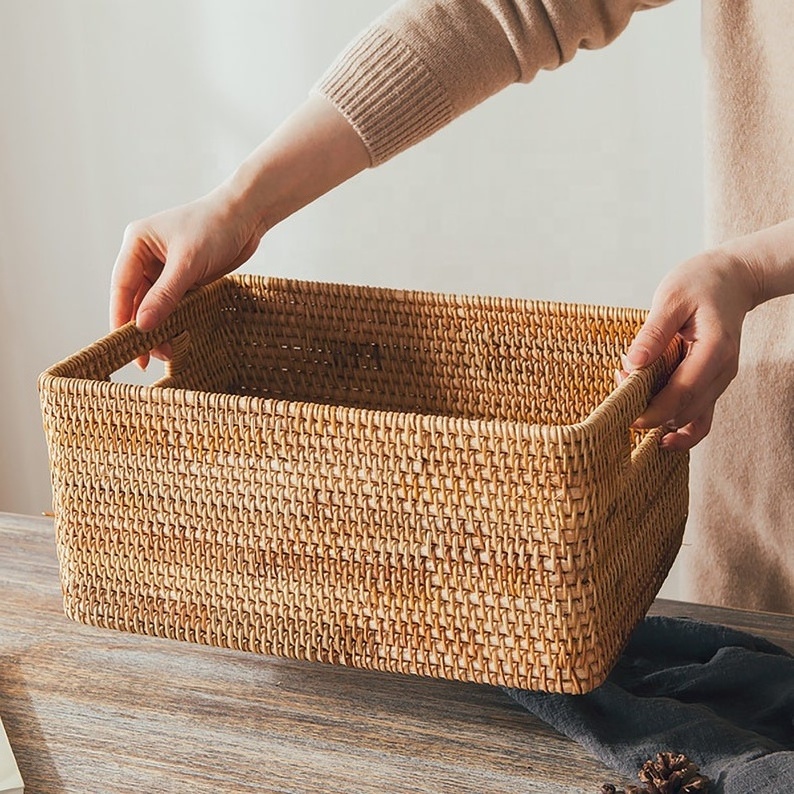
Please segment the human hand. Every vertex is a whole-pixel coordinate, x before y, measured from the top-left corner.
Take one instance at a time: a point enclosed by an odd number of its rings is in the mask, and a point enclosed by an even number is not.
[[[646,410],[635,422],[637,429],[664,426],[667,430],[660,443],[663,448],[674,450],[688,450],[707,435],[711,427],[715,403],[737,373],[742,326],[746,314],[758,303],[759,287],[756,272],[743,257],[724,249],[702,253],[674,268],[661,282],[654,295],[649,315],[623,359],[624,373],[646,366],[660,356],[677,334],[685,341],[685,357],[672,374],[667,384],[651,401]]]
[[[241,266],[255,251],[263,233],[246,214],[227,188],[223,185],[203,198],[132,223],[127,227],[111,278],[110,309],[110,326],[115,329],[134,319],[143,332],[155,328],[172,312],[183,295],[193,287],[209,283]],[[165,358],[170,353],[166,347],[151,352],[158,358]],[[150,356],[146,355],[138,359],[138,365],[145,369]]]
[[[126,231],[111,279],[110,322],[114,329],[134,319],[141,330],[151,330],[165,319],[188,289],[210,282],[236,269],[254,253],[263,234],[277,223],[366,168],[370,163],[370,154],[355,129],[333,105],[322,96],[311,96],[292,114],[241,164],[232,176],[204,198],[131,224]],[[143,368],[148,362],[148,355],[137,360]]]

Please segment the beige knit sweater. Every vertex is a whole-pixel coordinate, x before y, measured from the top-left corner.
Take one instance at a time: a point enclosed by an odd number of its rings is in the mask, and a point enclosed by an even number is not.
[[[394,6],[351,44],[317,86],[351,123],[367,147],[374,166],[426,137],[470,108],[515,81],[530,81],[540,69],[553,69],[572,59],[578,49],[605,47],[622,32],[635,11],[665,4],[668,0],[406,0]],[[690,599],[745,608],[794,612],[794,303],[783,297],[751,312],[746,324],[739,375],[719,402],[711,435],[694,450],[688,541],[693,545]],[[711,243],[794,217],[794,2],[778,0],[703,0],[704,55],[706,59],[709,177],[708,239]]]

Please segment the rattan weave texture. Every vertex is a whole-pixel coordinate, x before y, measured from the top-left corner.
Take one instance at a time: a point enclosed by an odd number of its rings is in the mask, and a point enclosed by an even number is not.
[[[659,430],[639,434],[629,427],[681,358],[676,343],[657,364],[614,386],[613,372],[646,314],[638,310],[432,294],[231,275],[189,294],[162,327],[145,335],[129,324],[46,371],[38,380],[52,473],[57,542],[66,613],[95,625],[264,653],[375,669],[562,692],[586,692],[605,679],[634,625],[646,612],[679,549],[687,508],[688,456],[659,450]],[[146,388],[112,381],[114,371],[168,339],[175,353],[163,380]]]

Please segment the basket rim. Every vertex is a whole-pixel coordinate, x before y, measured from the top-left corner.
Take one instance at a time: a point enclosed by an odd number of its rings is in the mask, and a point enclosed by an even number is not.
[[[326,416],[357,418],[364,424],[424,424],[449,431],[466,428],[485,434],[504,434],[509,431],[522,436],[549,438],[553,436],[568,441],[574,441],[597,431],[601,424],[608,421],[613,412],[647,391],[643,383],[643,371],[634,372],[584,419],[575,423],[556,425],[505,419],[466,417],[426,412],[392,410],[299,400],[268,398],[251,395],[239,395],[167,386],[144,385],[105,381],[51,374],[46,370],[38,378],[38,388],[41,395],[65,390],[76,396],[90,394],[98,398],[120,397],[131,403],[145,401],[148,395],[157,394],[161,402],[184,406],[215,408],[221,403],[230,410],[263,415],[290,417],[301,415]]]
[[[647,316],[648,310],[630,306],[548,300],[489,294],[443,292],[372,285],[358,283],[330,282],[291,278],[280,276],[264,276],[248,273],[234,273],[223,277],[212,283],[235,284],[241,286],[256,286],[273,292],[341,297],[352,294],[365,294],[391,301],[418,302],[433,305],[457,305],[463,308],[476,307],[509,310],[535,310],[555,313],[562,316],[580,317],[631,318],[642,320]]]
[[[297,414],[338,412],[367,421],[392,423],[398,416],[413,422],[424,421],[436,426],[477,428],[483,432],[511,430],[535,437],[561,434],[565,440],[575,440],[596,430],[616,412],[626,415],[636,413],[626,423],[627,428],[647,403],[664,366],[661,358],[648,367],[634,371],[618,385],[581,421],[564,424],[551,424],[492,418],[464,417],[420,411],[407,411],[351,406],[335,403],[231,394],[171,386],[131,384],[70,374],[88,360],[101,355],[122,343],[136,342],[150,350],[177,335],[179,309],[187,310],[195,303],[239,286],[285,294],[341,297],[364,294],[391,301],[411,301],[442,305],[490,307],[497,310],[551,312],[562,316],[579,317],[635,319],[639,322],[648,314],[646,310],[627,307],[539,300],[511,297],[447,293],[293,279],[252,274],[230,274],[187,293],[167,320],[151,332],[140,332],[133,321],[109,333],[47,368],[37,378],[39,395],[63,389],[78,394],[92,393],[96,397],[122,396],[131,400],[143,400],[155,392],[161,399],[166,393],[171,404],[224,403],[228,408],[273,415],[292,416]],[[631,412],[632,405],[641,407]]]

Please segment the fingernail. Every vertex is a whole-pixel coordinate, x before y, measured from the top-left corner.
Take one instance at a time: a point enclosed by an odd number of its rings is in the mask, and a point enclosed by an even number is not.
[[[625,371],[615,369],[614,372],[614,376],[616,384],[619,385],[625,380],[628,375]]]
[[[669,420],[664,423],[664,427],[667,431],[672,432],[677,432],[679,428],[677,424],[673,420]]]
[[[151,309],[146,309],[139,313],[136,319],[136,324],[139,330],[144,331],[149,331],[156,327],[158,323],[158,317],[156,312]]]
[[[623,366],[628,372],[642,367],[646,365],[649,359],[649,353],[647,349],[641,347],[639,348],[632,348],[628,354],[621,355],[621,362]]]

